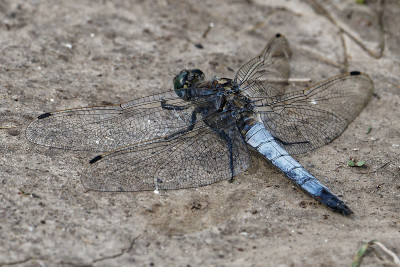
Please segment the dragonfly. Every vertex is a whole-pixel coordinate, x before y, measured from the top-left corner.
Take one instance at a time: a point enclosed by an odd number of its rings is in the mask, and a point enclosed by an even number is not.
[[[70,150],[100,152],[97,156],[90,160],[81,175],[81,182],[86,189],[107,192],[115,192],[182,189],[204,186],[224,180],[231,180],[251,166],[250,148],[255,150],[279,169],[292,181],[312,197],[333,211],[346,215],[353,214],[352,209],[291,156],[307,152],[326,144],[339,136],[368,103],[374,91],[373,82],[367,74],[356,71],[348,72],[331,78],[303,90],[287,92],[290,72],[289,62],[291,51],[287,39],[278,32],[266,45],[262,52],[240,67],[233,79],[216,77],[206,80],[204,72],[198,69],[184,69],[173,78],[174,90],[115,105],[77,108],[45,113],[39,116],[27,127],[26,136],[33,143],[45,146]]]

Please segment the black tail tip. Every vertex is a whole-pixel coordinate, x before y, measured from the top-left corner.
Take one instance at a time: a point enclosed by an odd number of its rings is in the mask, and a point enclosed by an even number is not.
[[[45,114],[41,114],[41,115],[36,118],[38,119],[42,119],[48,117],[52,115],[51,113],[43,113]]]
[[[323,188],[323,190],[321,190],[320,195],[315,197],[315,198],[323,204],[327,206],[327,207],[335,212],[337,212],[347,216],[354,214],[352,210],[342,201],[335,195],[330,192],[327,188]]]
[[[361,74],[361,72],[357,71],[351,71],[350,74],[352,76],[356,76]]]
[[[89,161],[89,164],[92,164],[100,160],[102,157],[103,156],[99,155],[95,157]]]
[[[346,216],[349,216],[354,214],[354,213],[346,204],[342,203],[336,208],[338,209],[334,210]]]
[[[275,37],[278,38],[280,38],[282,35],[280,33],[276,33]]]

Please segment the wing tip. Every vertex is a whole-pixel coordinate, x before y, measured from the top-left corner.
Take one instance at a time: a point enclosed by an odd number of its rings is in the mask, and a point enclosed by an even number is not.
[[[361,75],[361,72],[359,71],[351,71],[349,74],[352,76],[356,76]]]
[[[36,118],[38,119],[43,119],[48,117],[52,115],[53,114],[46,112],[48,113],[41,114],[41,115]]]
[[[89,161],[89,164],[93,164],[103,158],[102,155],[99,155],[95,157]]]
[[[374,91],[374,83],[370,76],[366,73],[365,73],[358,71],[352,71],[348,73],[351,76],[362,76],[368,79],[371,85],[370,88],[371,90],[368,91],[372,92]]]

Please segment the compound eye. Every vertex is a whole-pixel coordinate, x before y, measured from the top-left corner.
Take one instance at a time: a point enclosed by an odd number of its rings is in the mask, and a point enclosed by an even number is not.
[[[174,85],[174,89],[176,90],[178,89],[182,89],[186,83],[188,77],[188,73],[187,71],[183,71],[174,77],[173,81]]]
[[[191,69],[193,70],[189,70],[188,73],[186,83],[186,87],[192,87],[197,85],[203,82],[204,80],[204,74],[201,70],[197,69]]]
[[[191,72],[194,74],[195,78],[198,82],[202,82],[203,81],[205,76],[203,72],[199,69],[193,69]]]

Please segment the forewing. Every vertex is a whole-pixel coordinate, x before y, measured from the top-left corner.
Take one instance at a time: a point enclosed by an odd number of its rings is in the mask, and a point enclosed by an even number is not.
[[[373,82],[368,75],[357,72],[353,72],[334,77],[303,91],[300,91],[270,98],[268,103],[259,105],[258,109],[261,119],[266,127],[288,152],[292,154],[304,153],[328,143],[341,134],[348,125],[361,111],[371,98],[374,90]]]
[[[247,148],[237,129],[231,132],[234,169],[233,175],[230,166],[229,147],[225,139],[221,138],[214,130],[200,123],[194,130],[167,141],[150,142],[119,149],[109,153],[94,158],[82,174],[82,183],[88,189],[100,191],[137,191],[167,189],[178,189],[203,186],[228,179],[248,168],[250,164],[250,159]]]
[[[287,39],[282,34],[276,34],[275,37],[270,40],[260,55],[254,58],[241,67],[237,73],[234,81],[239,85],[243,94],[252,97],[264,97],[282,94],[285,92],[285,88],[287,84],[290,73],[290,69],[289,60],[291,53]]]
[[[64,110],[43,114],[28,126],[26,133],[27,138],[34,143],[46,146],[67,149],[76,150],[99,151],[103,152],[136,143],[144,142],[165,136],[177,131],[187,128],[191,123],[192,114],[195,108],[192,103],[182,100],[173,92],[168,92],[143,98],[118,105],[110,106],[90,107]],[[176,110],[166,109],[161,106],[163,100],[167,104],[185,107],[181,110]]]

